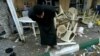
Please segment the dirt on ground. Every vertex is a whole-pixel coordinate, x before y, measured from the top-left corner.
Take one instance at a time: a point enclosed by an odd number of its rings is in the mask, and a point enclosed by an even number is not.
[[[8,48],[13,48],[13,52],[17,53],[16,54],[16,56],[37,56],[43,54],[45,51],[46,46],[41,46],[40,43],[40,37],[34,37],[33,32],[32,34],[31,30],[27,30],[25,33],[25,35],[26,39],[25,37],[26,41],[24,43],[20,41],[16,42],[14,41],[19,37],[17,33],[16,34],[12,34],[11,38],[10,36],[9,39],[0,39],[0,56],[8,56],[11,54],[9,53],[5,53],[5,50]],[[84,32],[87,37],[82,36],[84,37],[82,37],[76,36],[74,40],[76,43],[81,43],[85,41],[87,41],[94,38],[99,38],[100,36],[100,26],[98,26],[94,25],[94,27],[90,29],[88,28],[87,27],[85,24],[84,28],[85,28]]]

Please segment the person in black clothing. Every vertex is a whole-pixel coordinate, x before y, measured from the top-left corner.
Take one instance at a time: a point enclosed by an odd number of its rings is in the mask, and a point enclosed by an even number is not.
[[[41,44],[42,45],[47,45],[51,47],[52,47],[56,46],[57,42],[56,30],[54,24],[55,11],[56,11],[54,7],[53,6],[45,5],[35,5],[34,7],[30,9],[28,14],[29,18],[30,18],[35,21],[36,21],[38,25],[40,30]]]

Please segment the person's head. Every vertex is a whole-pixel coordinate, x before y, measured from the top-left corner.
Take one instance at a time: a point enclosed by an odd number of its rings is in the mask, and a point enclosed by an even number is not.
[[[36,17],[41,18],[45,17],[44,16],[44,12],[42,7],[40,6],[42,5],[38,5],[34,6],[34,12],[36,16]]]

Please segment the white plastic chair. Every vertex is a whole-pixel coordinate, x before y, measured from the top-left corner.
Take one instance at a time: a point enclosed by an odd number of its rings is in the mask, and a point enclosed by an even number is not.
[[[33,29],[34,36],[36,37],[35,26],[35,24],[36,22],[29,18],[28,15],[28,11],[26,10],[27,11],[22,11],[22,16],[24,17],[19,18],[19,21],[23,29],[24,27],[22,24],[22,23],[26,23],[31,24],[31,26],[29,25],[25,27],[28,27],[29,27]]]
[[[25,16],[20,18],[19,17],[19,21],[22,29],[23,28],[25,27],[21,24],[23,23],[27,23],[32,25],[25,26],[33,29],[34,36],[36,37],[35,27],[35,23],[37,23],[31,19],[27,16]]]
[[[15,0],[7,0],[7,3],[9,8],[14,21],[19,34],[21,40],[25,40],[25,38],[23,32],[23,28],[22,23],[31,23],[32,24],[32,28],[35,36],[36,36],[35,29],[35,25],[34,27],[35,21],[32,20],[28,17],[27,16],[25,17],[18,18],[15,7],[14,6],[13,1]]]

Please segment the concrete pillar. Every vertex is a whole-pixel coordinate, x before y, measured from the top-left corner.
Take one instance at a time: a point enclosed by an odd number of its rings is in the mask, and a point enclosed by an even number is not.
[[[71,0],[59,0],[59,4],[61,5],[63,10],[66,11],[69,9],[70,1]]]
[[[90,9],[90,8],[92,4],[92,0],[87,0],[87,3],[86,8],[89,9]]]

